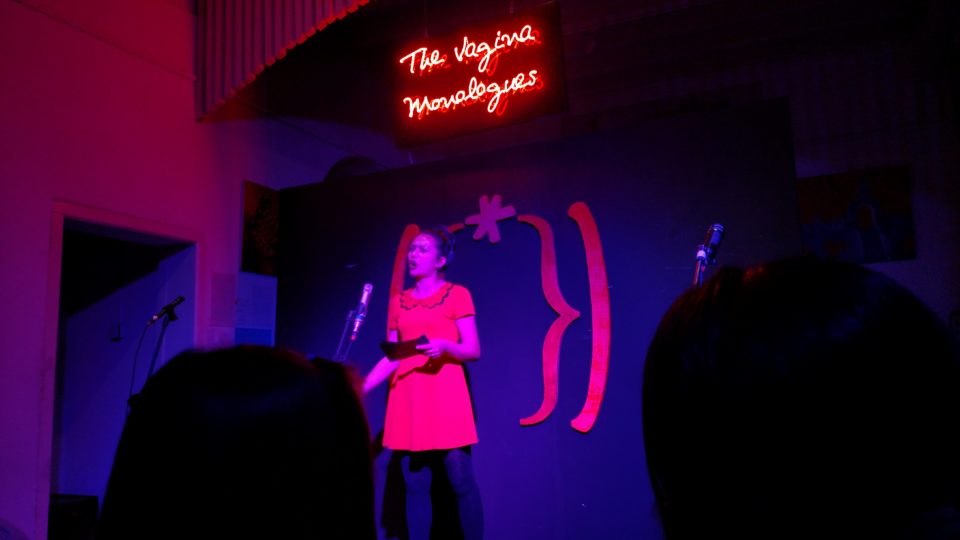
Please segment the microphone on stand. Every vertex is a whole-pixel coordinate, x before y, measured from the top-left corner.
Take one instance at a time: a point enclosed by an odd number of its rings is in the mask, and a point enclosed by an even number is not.
[[[710,266],[716,263],[716,254],[724,233],[724,227],[720,224],[713,224],[708,229],[705,236],[704,243],[698,246],[697,258],[706,262]]]
[[[703,279],[703,274],[707,266],[716,264],[716,256],[719,246],[724,234],[724,227],[720,224],[713,224],[707,230],[705,238],[703,243],[699,245],[697,249],[695,275],[693,281],[693,287],[701,287]]]
[[[367,282],[363,287],[361,297],[357,309],[356,309],[351,328],[350,341],[355,341],[358,335],[360,329],[365,319],[370,297],[372,293],[373,285]]]
[[[167,304],[151,317],[147,324],[148,327],[156,322],[166,314],[172,322],[178,318],[174,311],[175,307],[184,302],[185,298],[182,296],[177,296],[174,300]]]

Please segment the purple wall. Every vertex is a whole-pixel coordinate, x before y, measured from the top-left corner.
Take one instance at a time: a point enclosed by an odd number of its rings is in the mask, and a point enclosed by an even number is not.
[[[351,153],[327,146],[298,129],[271,118],[197,124],[193,117],[192,34],[194,15],[174,2],[137,2],[111,0],[95,4],[64,2],[0,2],[0,67],[4,78],[0,88],[0,114],[4,118],[0,138],[0,285],[0,299],[5,307],[0,336],[0,517],[36,540],[45,539],[51,470],[60,244],[59,219],[66,215],[197,243],[196,294],[192,305],[196,344],[206,346],[234,342],[235,288],[215,288],[216,283],[236,283],[241,235],[242,181],[248,179],[276,187],[322,179],[331,165]]]
[[[153,324],[146,332],[134,366],[134,357],[140,336],[149,316],[177,295],[191,299],[176,309],[179,318],[167,327],[157,359],[155,370],[178,353],[193,346],[195,288],[196,247],[189,247],[161,261],[157,270],[65,318],[60,345],[59,367],[62,371],[56,399],[54,445],[52,491],[63,494],[96,496],[101,503],[124,422],[132,376],[135,392],[139,391],[147,377],[152,357],[161,333],[162,323]]]
[[[373,133],[352,119],[370,114],[364,103],[338,102],[336,119],[302,119],[255,114],[240,99],[228,104],[221,122],[197,125],[193,120],[193,1],[136,2],[105,0],[94,3],[21,0],[0,3],[0,41],[3,82],[0,86],[0,187],[4,196],[0,205],[0,300],[6,308],[0,334],[0,516],[33,538],[44,538],[51,460],[59,248],[58,216],[84,217],[198,243],[194,334],[200,346],[234,341],[242,179],[279,188],[319,181],[335,162],[359,153],[381,167],[443,159],[534,141],[560,140],[574,133],[628,126],[678,102],[716,99],[737,102],[774,98],[787,99],[796,175],[801,177],[889,165],[908,165],[912,172],[918,259],[874,265],[915,291],[943,317],[960,305],[960,259],[947,249],[959,233],[960,139],[956,126],[956,90],[945,85],[944,73],[956,77],[940,28],[951,26],[949,3],[935,2],[892,35],[845,33],[834,45],[820,39],[827,24],[803,34],[800,47],[764,48],[763,42],[734,43],[722,64],[684,56],[686,39],[713,44],[683,24],[671,29],[664,21],[702,18],[709,36],[727,32],[727,18],[708,17],[694,6],[725,8],[714,2],[615,2],[612,9],[597,10],[592,2],[564,2],[566,63],[572,75],[570,113],[399,153],[385,133]],[[623,37],[646,41],[646,29],[664,30],[678,47],[667,47],[654,54],[610,55]],[[704,226],[663,224],[650,230],[683,245]],[[842,2],[847,25],[871,19],[878,10]],[[351,289],[328,309],[335,327],[357,293]],[[308,350],[323,350],[305,327],[321,325],[308,316],[298,332]],[[382,254],[393,250],[393,238],[378,246],[374,266],[383,265]],[[488,182],[479,160],[476,173],[459,182]],[[646,254],[632,238],[622,242],[639,260]],[[656,266],[685,282],[687,270]],[[585,170],[580,181],[600,182]],[[686,265],[686,248],[677,252],[677,260]],[[748,16],[740,25],[757,26]],[[780,17],[776,4],[766,10]],[[674,291],[665,285],[661,299]],[[332,300],[314,297],[320,306]]]
[[[395,247],[405,224],[456,223],[477,212],[479,196],[499,194],[519,212],[541,216],[553,226],[557,241],[560,286],[567,301],[584,315],[565,332],[560,362],[560,399],[553,416],[539,426],[521,428],[517,420],[536,411],[542,394],[540,352],[545,331],[554,317],[540,290],[540,241],[532,228],[511,219],[500,223],[501,243],[470,240],[474,227],[457,233],[458,251],[449,278],[473,290],[484,357],[469,368],[481,442],[474,452],[490,538],[646,538],[658,535],[643,457],[640,418],[640,384],[644,353],[658,320],[671,301],[691,283],[694,251],[709,224],[722,222],[729,231],[720,254],[724,264],[747,264],[799,253],[799,228],[794,198],[793,163],[786,110],[782,102],[747,108],[726,109],[653,121],[640,126],[403,169],[282,192],[278,327],[278,343],[328,357],[335,351],[344,313],[353,305],[365,280],[376,286],[369,317],[351,356],[365,373],[380,356],[377,345],[384,333],[389,282]],[[586,201],[597,219],[608,269],[613,322],[610,374],[605,400],[593,431],[583,436],[568,425],[585,400],[590,361],[590,311],[583,246],[576,225],[565,215],[570,203]],[[377,458],[378,487],[389,527],[400,487],[390,472],[390,451]],[[365,399],[374,433],[382,428],[385,390],[382,386]]]

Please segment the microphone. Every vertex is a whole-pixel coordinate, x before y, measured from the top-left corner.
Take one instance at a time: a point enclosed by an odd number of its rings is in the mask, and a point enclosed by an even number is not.
[[[350,340],[355,341],[359,332],[359,330],[364,321],[369,303],[369,300],[372,293],[373,285],[367,282],[363,287],[362,294],[352,323]]]
[[[186,300],[183,296],[177,296],[176,298],[166,305],[159,311],[151,317],[147,324],[148,327],[157,321],[165,315],[169,316],[171,320],[176,320],[177,316],[174,312],[174,308]]]
[[[697,256],[697,260],[709,264],[715,264],[716,260],[716,255],[724,233],[724,227],[720,224],[713,224],[708,229],[703,244],[698,247]]]

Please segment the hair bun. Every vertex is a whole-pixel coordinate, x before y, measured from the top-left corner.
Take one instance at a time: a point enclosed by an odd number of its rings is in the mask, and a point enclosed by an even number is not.
[[[448,227],[441,225],[436,225],[431,227],[422,229],[420,234],[427,234],[432,236],[438,240],[438,250],[442,256],[446,259],[446,263],[443,268],[445,271],[453,261],[455,248],[455,237]]]

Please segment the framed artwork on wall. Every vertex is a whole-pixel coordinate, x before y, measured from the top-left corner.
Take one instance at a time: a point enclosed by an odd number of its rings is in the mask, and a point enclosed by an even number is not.
[[[245,181],[243,191],[244,198],[243,219],[243,237],[241,271],[271,276],[276,276],[276,264],[277,244],[279,236],[279,194],[274,190],[249,181]]]
[[[916,258],[916,239],[912,208],[910,175],[907,167],[899,166],[848,172],[799,179],[797,184],[803,253],[858,263],[868,263],[912,259]]]

